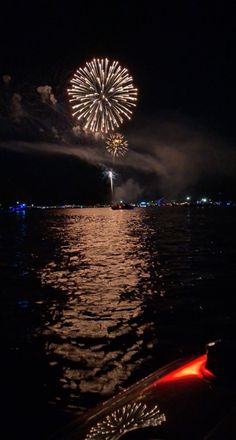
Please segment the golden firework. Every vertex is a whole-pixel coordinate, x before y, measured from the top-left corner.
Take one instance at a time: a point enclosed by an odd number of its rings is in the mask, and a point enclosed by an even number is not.
[[[106,148],[107,150],[114,158],[118,157],[122,157],[127,153],[128,149],[128,143],[125,139],[123,135],[119,133],[114,133],[116,134],[111,134],[107,137],[106,142]]]

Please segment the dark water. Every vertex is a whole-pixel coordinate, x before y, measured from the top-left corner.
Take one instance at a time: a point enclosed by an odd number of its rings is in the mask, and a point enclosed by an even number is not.
[[[63,422],[60,411],[71,413],[81,413],[167,362],[181,355],[203,350],[206,341],[235,334],[235,270],[236,242],[234,230],[236,214],[234,209],[214,208],[154,208],[120,212],[104,209],[34,211],[16,214],[0,214],[0,225],[1,321],[3,325],[1,389],[6,413],[13,420],[17,420],[18,429],[24,432],[31,419],[44,433]],[[38,438],[46,438],[41,433]]]

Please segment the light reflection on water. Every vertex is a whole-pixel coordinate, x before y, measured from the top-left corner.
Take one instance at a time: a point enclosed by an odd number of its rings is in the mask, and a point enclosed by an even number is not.
[[[62,237],[60,229],[53,232],[60,235],[60,248],[58,248],[56,261],[49,262],[40,273],[42,283],[66,292],[66,301],[57,318],[52,322],[48,323],[44,331],[47,335],[51,334],[57,341],[48,344],[48,352],[58,359],[59,363],[66,363],[61,380],[62,386],[73,390],[73,397],[75,392],[108,394],[112,393],[119,383],[123,383],[142,359],[136,357],[144,343],[148,343],[141,338],[147,327],[153,326],[152,322],[142,323],[143,305],[143,289],[147,288],[150,277],[149,260],[143,241],[146,233],[151,234],[151,230],[146,231],[142,222],[142,216],[129,212],[117,212],[102,209],[95,212],[84,211],[82,215],[75,217],[70,221],[65,223]]]
[[[0,316],[8,335],[4,341],[5,377],[9,377],[6,394],[11,395],[13,391],[8,389],[9,383],[14,391],[18,386],[18,395],[25,393],[27,401],[38,401],[39,395],[60,408],[78,411],[93,407],[97,402],[127,386],[169,361],[183,354],[192,354],[204,348],[204,343],[235,331],[234,301],[235,267],[235,210],[174,208],[138,209],[131,211],[115,211],[105,209],[87,209],[32,211],[25,214],[0,216],[0,247],[1,301]]]

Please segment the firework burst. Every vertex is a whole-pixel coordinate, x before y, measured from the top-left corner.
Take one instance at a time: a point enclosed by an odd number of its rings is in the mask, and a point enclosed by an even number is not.
[[[167,417],[160,410],[157,404],[149,409],[146,404],[133,402],[115,410],[115,411],[108,415],[101,421],[94,426],[86,436],[85,440],[119,440],[123,435],[125,433],[141,428],[159,426],[165,422]]]
[[[117,61],[110,62],[107,58],[105,59],[95,59],[90,62],[87,62],[84,68],[79,68],[75,73],[71,80],[71,87],[67,90],[72,104],[73,114],[81,123],[84,129],[94,132],[98,132],[107,133],[116,129],[122,124],[125,118],[131,119],[132,113],[132,108],[136,106],[137,96],[137,90],[133,84],[133,79],[129,74],[126,68],[122,68]]]
[[[128,149],[128,143],[125,139],[123,135],[119,133],[114,133],[116,134],[111,134],[107,137],[106,142],[106,148],[109,153],[115,158],[120,156],[124,156],[127,153]]]

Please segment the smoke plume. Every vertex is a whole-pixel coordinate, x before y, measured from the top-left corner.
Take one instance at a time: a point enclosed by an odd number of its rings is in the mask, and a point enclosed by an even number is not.
[[[136,201],[142,196],[143,190],[137,182],[136,182],[131,178],[121,185],[117,187],[115,187],[114,198],[117,200],[123,200],[131,202],[131,201],[135,202]]]
[[[129,194],[132,199],[141,195],[140,182],[142,187],[157,188],[165,195],[182,193],[187,188],[196,186],[201,179],[222,178],[226,176],[233,179],[236,171],[236,154],[234,146],[220,138],[220,136],[213,135],[202,128],[197,127],[191,122],[180,116],[162,119],[154,118],[145,122],[127,135],[129,146],[129,150],[125,157],[115,161],[115,169],[125,174],[126,183],[122,183],[117,190],[117,198],[123,198],[122,194]],[[71,119],[68,115],[68,110],[65,103],[58,103],[50,85],[39,86],[30,97],[24,96],[24,109],[22,103],[22,93],[11,92],[10,75],[4,75],[3,82],[9,85],[7,93],[0,93],[0,122],[0,134],[4,140],[0,141],[0,147],[11,150],[41,154],[51,154],[70,155],[96,166],[103,166],[114,167],[112,158],[106,151],[104,138],[86,133],[80,126],[74,126]],[[47,107],[39,104],[36,94],[40,95],[41,103],[48,104]]]
[[[22,103],[22,98],[20,94],[18,93],[14,93],[11,99],[11,114],[14,121],[18,123],[20,122],[22,118],[26,117],[26,113],[23,108]]]
[[[51,106],[55,106],[57,102],[57,101],[53,93],[52,92],[52,87],[48,85],[44,85],[46,86],[41,86],[37,87],[37,91],[40,96],[43,103],[53,105]]]

